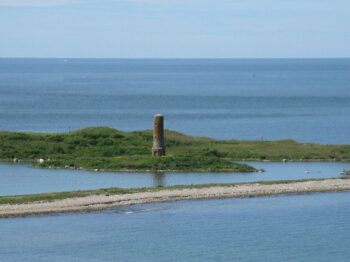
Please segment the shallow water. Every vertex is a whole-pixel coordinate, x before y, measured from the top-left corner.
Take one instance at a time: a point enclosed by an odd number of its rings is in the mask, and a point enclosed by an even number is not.
[[[0,219],[0,249],[1,261],[136,261],[286,261],[349,261],[350,251],[348,240],[350,236],[350,205],[350,192],[305,195],[198,201],[186,201],[141,205],[95,213],[85,213],[5,219]]]
[[[167,128],[193,135],[206,136],[223,139],[293,139],[307,142],[348,144],[350,140],[348,133],[350,126],[350,59],[255,59],[241,60],[237,59],[163,60],[81,59],[0,59],[0,130],[65,131],[90,126],[106,125],[123,130],[133,130],[148,129],[152,128],[152,116],[156,113],[164,113]]]
[[[0,195],[11,195],[66,191],[116,187],[130,188],[160,186],[182,185],[214,183],[251,182],[255,181],[278,180],[315,178],[323,178],[340,177],[340,172],[344,169],[350,169],[350,163],[286,163],[253,162],[248,163],[260,169],[266,169],[265,173],[154,173],[132,173],[92,172],[77,170],[56,170],[32,168],[26,165],[4,164],[0,164]]]

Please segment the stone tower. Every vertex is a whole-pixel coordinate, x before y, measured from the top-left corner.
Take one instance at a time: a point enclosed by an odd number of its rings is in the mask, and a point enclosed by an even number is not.
[[[152,155],[155,156],[164,156],[165,154],[164,132],[164,119],[163,115],[160,114],[156,114],[154,117],[153,139]]]

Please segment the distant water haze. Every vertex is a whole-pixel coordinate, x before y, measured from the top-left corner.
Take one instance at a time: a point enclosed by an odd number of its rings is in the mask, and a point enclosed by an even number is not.
[[[350,59],[249,59],[245,60],[225,59],[173,60],[73,59],[0,59],[0,130],[8,130],[61,132],[91,126],[108,126],[123,130],[151,129],[153,113],[162,113],[165,117],[165,128],[176,130],[190,135],[205,136],[221,139],[251,139],[260,140],[293,139],[304,142],[349,144],[349,136],[350,124]]]

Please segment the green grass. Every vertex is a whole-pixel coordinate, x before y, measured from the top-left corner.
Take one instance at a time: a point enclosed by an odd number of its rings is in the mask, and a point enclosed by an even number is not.
[[[327,180],[338,179],[340,178],[330,178],[326,179],[315,179],[293,180],[266,181],[262,181],[245,183],[224,183],[210,184],[188,185],[181,185],[165,187],[150,187],[130,189],[118,188],[109,188],[93,190],[76,191],[68,192],[48,193],[27,195],[9,196],[0,196],[0,205],[11,204],[23,204],[37,202],[51,202],[57,200],[72,198],[83,197],[93,195],[116,195],[133,193],[144,192],[151,192],[164,190],[181,189],[202,188],[215,187],[213,186],[229,187],[242,185],[257,184],[269,185],[276,184],[283,184],[298,183],[308,181],[322,181]],[[340,179],[350,179],[345,177],[344,177]]]
[[[135,132],[124,132],[106,127],[97,127],[79,130],[69,133],[57,133],[53,134],[43,133],[0,132],[0,161],[11,161],[15,158],[25,161],[29,161],[38,166],[56,168],[77,168],[120,171],[122,170],[137,171],[212,171],[216,172],[223,171],[255,171],[255,169],[247,165],[234,163],[233,161],[260,161],[264,160],[277,161],[287,160],[292,161],[350,161],[350,145],[325,145],[298,143],[292,140],[272,141],[219,141],[207,138],[191,137],[172,131],[166,131],[167,157],[151,157],[152,135],[150,130]],[[46,159],[43,164],[38,164],[36,160],[40,158]]]

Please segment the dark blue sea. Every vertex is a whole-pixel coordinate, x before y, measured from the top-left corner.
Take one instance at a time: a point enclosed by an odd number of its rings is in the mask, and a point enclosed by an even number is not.
[[[166,121],[166,128],[176,130],[191,135],[206,136],[222,139],[256,139],[260,140],[291,139],[306,142],[329,143],[349,143],[350,117],[350,59],[256,59],[240,60],[232,59],[164,60],[82,59],[0,59],[0,130],[15,130],[61,132],[91,126],[109,126],[122,130],[133,130],[150,129],[152,125],[152,116],[156,113],[164,113]]]
[[[263,140],[292,139],[303,142],[350,144],[350,59],[283,59],[157,60],[82,59],[0,59],[0,130],[63,132],[84,127],[106,125],[122,130],[151,129],[153,114],[164,113],[166,128],[192,135],[205,136],[221,139],[250,139]],[[37,216],[22,218],[0,219],[0,261],[232,261],[350,261],[349,192],[253,198],[193,201],[140,205],[100,212]],[[32,169],[22,165],[0,164],[0,195],[7,195],[119,186],[124,187],[159,186],[165,185],[269,180],[338,177],[341,170],[349,167],[349,163],[253,163],[254,166],[266,169],[266,173],[244,174],[184,174],[149,174],[97,173],[73,170],[54,170]]]

